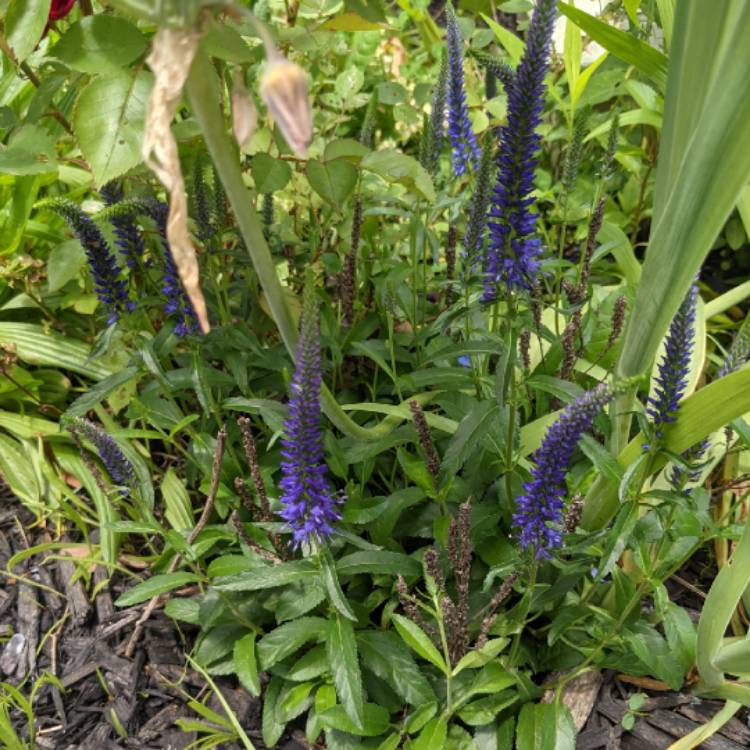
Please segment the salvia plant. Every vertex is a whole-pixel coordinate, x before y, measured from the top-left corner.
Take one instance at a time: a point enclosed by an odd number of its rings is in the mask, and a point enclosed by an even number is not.
[[[293,741],[331,750],[565,750],[592,745],[603,729],[570,707],[592,684],[620,713],[611,733],[638,732],[658,703],[642,694],[680,691],[720,701],[715,716],[671,739],[675,750],[698,746],[750,702],[747,619],[750,554],[747,483],[750,430],[749,240],[750,9],[740,0],[699,3],[626,3],[598,17],[564,2],[389,4],[123,0],[64,2],[10,0],[0,35],[0,471],[27,545],[7,563],[6,577],[50,594],[46,569],[60,550],[93,601],[109,590],[127,625],[96,631],[140,672],[154,630],[174,626],[182,651],[179,730],[195,733],[196,746],[282,747]],[[30,748],[45,732],[67,747],[75,722],[36,722],[70,699],[53,678],[17,684],[0,683],[0,742]],[[103,689],[88,703],[103,715],[101,743],[139,742],[142,719]],[[35,651],[40,674],[57,668],[48,651],[80,625],[61,618]],[[243,720],[227,697],[235,690],[261,698],[260,717]],[[12,621],[0,633],[1,667],[21,642]]]

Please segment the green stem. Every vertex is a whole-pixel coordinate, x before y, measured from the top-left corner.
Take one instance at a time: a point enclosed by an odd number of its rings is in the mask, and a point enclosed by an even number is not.
[[[253,206],[250,193],[243,181],[237,149],[230,139],[220,107],[219,97],[220,85],[215,72],[205,51],[199,48],[186,83],[188,97],[238,223],[244,241],[267,300],[273,320],[289,353],[294,356],[297,337],[297,326],[286,300],[284,291],[277,276],[275,265],[262,231],[262,224]],[[346,414],[326,387],[321,387],[321,407],[334,425],[345,434],[358,440],[375,441],[387,435],[404,420],[387,418],[374,427],[366,428],[359,425]]]

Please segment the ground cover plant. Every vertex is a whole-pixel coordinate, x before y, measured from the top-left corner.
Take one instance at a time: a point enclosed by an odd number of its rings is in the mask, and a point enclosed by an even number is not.
[[[592,706],[581,716],[575,695],[607,669],[640,686],[721,701],[719,711],[670,746],[695,747],[750,705],[747,623],[750,542],[746,475],[750,437],[750,332],[744,318],[750,285],[743,277],[750,225],[749,5],[741,0],[625,2],[596,15],[558,0],[495,3],[239,2],[156,0],[7,0],[3,8],[0,81],[0,471],[23,545],[4,560],[1,614],[11,606],[13,585],[51,596],[49,567],[61,563],[88,602],[112,590],[121,613],[116,663],[138,680],[157,616],[171,618],[182,651],[175,682],[186,705],[175,724],[195,747],[282,747],[292,736],[312,748],[574,748]],[[0,737],[9,748],[69,746],[63,699],[71,684],[55,668],[57,640],[84,622],[67,608],[53,619],[1,623]],[[99,745],[147,747],[136,712],[104,687]],[[696,561],[710,571],[701,613],[674,602],[672,581]],[[263,701],[257,722],[240,720],[225,686]],[[633,729],[646,699],[632,695],[618,731]],[[41,726],[43,708],[64,717],[59,726]],[[187,675],[199,675],[201,691],[190,693]]]

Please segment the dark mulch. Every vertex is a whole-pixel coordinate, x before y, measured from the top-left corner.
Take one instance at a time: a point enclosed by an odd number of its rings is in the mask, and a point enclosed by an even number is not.
[[[56,675],[64,687],[63,691],[49,684],[39,690],[34,706],[37,746],[42,750],[105,750],[124,747],[140,750],[179,750],[199,738],[195,732],[184,732],[174,723],[179,718],[202,720],[186,705],[189,698],[204,699],[209,690],[202,677],[185,666],[184,652],[190,648],[190,633],[181,631],[158,609],[151,615],[132,659],[122,654],[144,605],[120,610],[112,602],[132,583],[117,575],[105,586],[106,572],[99,568],[93,571],[91,591],[97,591],[92,601],[81,579],[72,581],[76,568],[72,561],[51,559],[55,551],[35,555],[12,569],[16,577],[0,576],[0,681],[21,686],[27,696],[35,678],[45,672]],[[11,556],[36,544],[52,541],[50,533],[34,525],[33,515],[0,489],[0,570],[5,569]],[[258,750],[266,750],[260,735],[260,700],[249,695],[232,680],[218,677],[214,680]],[[28,740],[26,718],[19,712],[12,716],[17,734]],[[286,736],[278,746],[284,750],[303,750],[308,746]],[[207,705],[219,714],[225,713],[213,693]],[[118,726],[125,729],[126,737],[118,735]]]
[[[676,740],[684,737],[715,715],[723,706],[722,702],[702,700],[690,694],[670,692],[658,693],[624,684],[613,674],[608,674],[598,693],[591,715],[579,735],[576,746],[577,750],[595,750],[602,748],[609,750],[667,750]],[[750,730],[746,721],[747,713],[742,711],[730,720],[715,734],[696,747],[708,750],[741,750],[750,747]],[[639,716],[630,732],[623,731],[621,722],[628,709],[628,696],[634,692],[643,692],[650,695],[638,712]]]
[[[37,554],[14,567],[15,578],[0,577],[0,681],[22,686],[27,695],[34,678],[46,671],[58,677],[65,690],[48,685],[39,690],[34,707],[37,731],[36,742],[41,750],[104,750],[122,748],[142,750],[179,750],[199,738],[195,732],[184,732],[174,723],[178,718],[201,719],[186,705],[189,699],[203,700],[209,690],[201,676],[185,666],[184,653],[191,648],[192,632],[180,629],[158,609],[152,613],[132,659],[122,654],[144,605],[121,610],[114,607],[113,600],[132,583],[117,574],[105,585],[106,572],[98,567],[92,574],[93,601],[81,580],[72,580],[76,569],[72,560],[51,558],[52,553]],[[649,690],[647,684],[628,684],[613,673],[606,673],[601,681],[583,688],[580,700],[588,717],[579,736],[577,750],[664,750],[715,714],[722,705],[715,701],[702,701],[687,693]],[[50,533],[35,525],[33,516],[0,488],[0,570],[6,569],[9,557],[34,545],[52,540]],[[714,572],[698,557],[669,584],[670,593],[696,620]],[[258,750],[266,750],[260,731],[261,703],[227,677],[214,680]],[[747,712],[742,711],[700,747],[709,750],[739,750],[750,747]],[[633,691],[649,694],[632,730],[626,733],[620,725]],[[310,748],[299,730],[283,738],[276,748],[295,750]],[[19,713],[13,717],[18,735],[26,737],[26,718]],[[218,713],[224,713],[214,694],[207,704]],[[126,737],[118,735],[118,726],[125,729]]]

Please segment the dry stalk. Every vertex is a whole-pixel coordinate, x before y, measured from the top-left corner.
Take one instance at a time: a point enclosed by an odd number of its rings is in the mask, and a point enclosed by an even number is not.
[[[202,34],[194,29],[166,28],[157,30],[147,62],[155,76],[155,82],[149,98],[142,151],[144,161],[155,173],[170,195],[170,204],[167,225],[167,236],[180,278],[191,301],[203,333],[210,330],[205,300],[200,286],[197,256],[187,228],[188,210],[187,199],[176,140],[171,130],[171,124],[181,97],[182,91]]]

